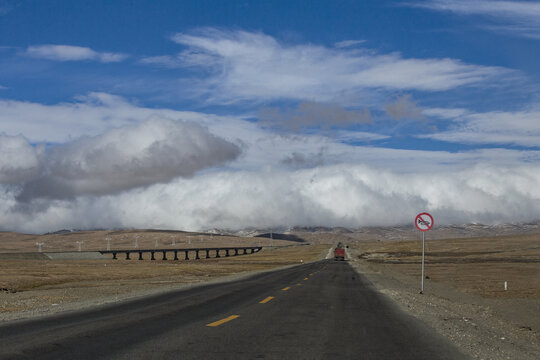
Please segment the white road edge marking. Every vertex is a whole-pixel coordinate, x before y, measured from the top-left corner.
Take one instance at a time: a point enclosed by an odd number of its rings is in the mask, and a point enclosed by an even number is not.
[[[346,260],[350,260],[351,258],[350,254],[349,253],[348,248],[345,248],[345,256],[346,254],[345,258]]]

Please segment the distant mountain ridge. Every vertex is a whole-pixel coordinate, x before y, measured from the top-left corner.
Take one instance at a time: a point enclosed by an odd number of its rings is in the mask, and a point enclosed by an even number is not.
[[[322,226],[278,228],[272,229],[255,229],[229,230],[212,228],[207,230],[193,233],[201,235],[230,235],[244,237],[259,237],[268,238],[272,235],[273,239],[285,239],[295,241],[302,241],[301,234],[331,233],[335,234],[348,235],[355,237],[363,235],[381,239],[400,240],[415,239],[420,234],[413,224],[383,227],[363,227],[355,229],[340,227],[326,227]],[[433,229],[428,232],[428,236],[433,239],[478,237],[485,236],[496,236],[530,234],[540,234],[540,220],[526,223],[511,223],[488,225],[476,223],[444,225],[435,225]],[[101,229],[82,230],[78,229],[63,229],[48,233],[44,235],[63,234],[70,234],[78,232],[105,230]],[[143,229],[135,231],[192,233],[192,232],[180,230]],[[118,230],[136,230],[134,229],[113,229]]]

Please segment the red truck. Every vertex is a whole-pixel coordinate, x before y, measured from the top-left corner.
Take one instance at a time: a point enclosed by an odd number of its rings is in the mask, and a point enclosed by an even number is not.
[[[344,261],[345,259],[345,251],[344,249],[340,247],[336,247],[334,251],[334,259],[337,261]]]

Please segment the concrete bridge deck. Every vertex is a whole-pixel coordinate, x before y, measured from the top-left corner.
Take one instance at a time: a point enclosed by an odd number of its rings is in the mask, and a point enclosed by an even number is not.
[[[133,249],[111,250],[98,251],[103,255],[108,254],[112,254],[114,260],[118,259],[118,254],[125,254],[125,260],[131,260],[131,254],[138,255],[138,260],[144,260],[143,254],[150,254],[150,260],[156,260],[156,253],[161,254],[161,260],[168,260],[167,254],[171,255],[173,260],[179,260],[178,253],[183,253],[183,260],[190,260],[190,255],[195,257],[192,259],[198,260],[202,258],[216,258],[252,254],[260,251],[263,247],[257,246],[254,247],[220,247],[198,248],[157,249]]]

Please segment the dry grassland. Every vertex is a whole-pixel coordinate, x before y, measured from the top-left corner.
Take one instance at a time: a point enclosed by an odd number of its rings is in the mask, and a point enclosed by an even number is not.
[[[458,239],[450,239],[430,241],[428,232],[426,240],[425,275],[432,281],[447,283],[459,289],[488,297],[515,298],[540,298],[540,235],[525,235]],[[371,263],[377,264],[390,270],[419,278],[421,274],[421,240],[416,241],[382,242],[360,242],[355,246],[360,252],[360,257]],[[508,291],[503,290],[505,280],[508,284]]]
[[[226,258],[183,261],[143,260],[99,260],[4,260],[0,261],[0,301],[0,313],[34,310],[95,299],[116,299],[148,293],[153,291],[177,288],[184,285],[199,283],[222,277],[233,276],[316,260],[322,257],[329,248],[324,245],[304,245],[272,249],[266,249],[254,254]],[[205,246],[231,246],[250,245],[251,239],[224,237],[222,242],[216,241],[211,245],[205,242]],[[66,250],[60,246],[66,241],[63,235],[50,235],[47,239],[51,245],[56,244],[55,250]],[[22,246],[3,241],[4,248],[20,251],[28,250],[30,241],[36,241],[26,239]],[[91,245],[103,238],[103,232],[97,234],[85,233],[84,239]],[[180,245],[184,237],[187,242],[186,234],[180,234],[177,239],[175,248],[189,247]],[[140,232],[139,247],[144,249],[144,232]]]

